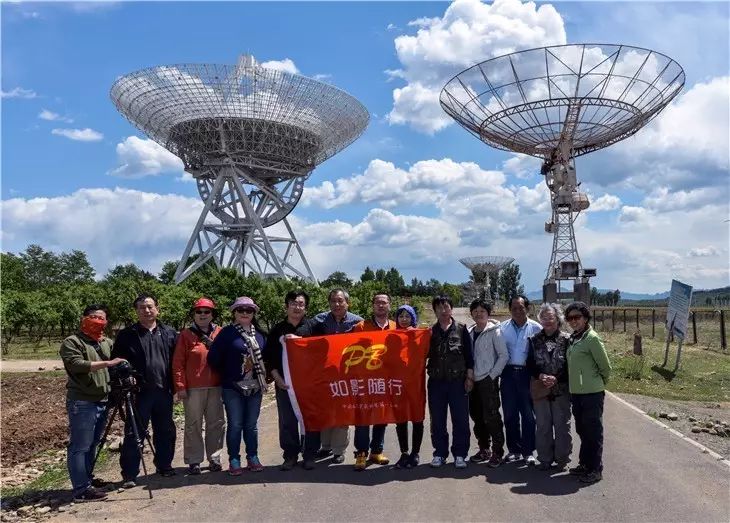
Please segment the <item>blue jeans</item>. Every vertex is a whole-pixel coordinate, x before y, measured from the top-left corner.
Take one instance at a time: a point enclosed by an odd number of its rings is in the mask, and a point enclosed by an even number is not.
[[[67,465],[72,486],[74,496],[81,494],[90,487],[93,462],[96,454],[97,448],[104,431],[107,418],[106,401],[97,402],[67,399],[66,403],[69,420],[69,442],[67,450]]]
[[[449,435],[447,428],[447,415],[450,410],[453,432],[451,451],[454,457],[467,457],[469,448],[470,438],[468,400],[468,396],[464,387],[464,380],[445,380],[429,379],[427,387],[429,411],[431,419],[431,438],[434,449],[433,455],[446,458],[448,454]]]
[[[501,376],[501,395],[508,452],[527,456],[532,455],[535,449],[536,427],[534,412],[530,391],[530,375],[525,367],[514,367],[507,365]]]
[[[262,402],[262,395],[260,391],[249,396],[245,396],[232,389],[222,388],[223,400],[227,416],[226,441],[229,460],[236,459],[240,460],[241,456],[240,451],[242,434],[246,449],[246,457],[250,458],[257,455],[258,447],[258,431],[257,424]]]
[[[173,396],[170,391],[163,389],[147,389],[139,392],[136,396],[135,408],[137,416],[139,435],[143,437],[151,421],[153,433],[152,439],[155,449],[155,456],[154,463],[158,471],[171,469],[174,454],[176,435],[176,429],[173,419]],[[125,436],[121,450],[120,463],[123,479],[128,480],[135,480],[139,473],[141,456],[135,438],[131,423],[128,419],[125,425]]]
[[[370,437],[370,426],[355,426],[354,439],[355,453],[363,452],[367,452],[369,447],[372,453],[378,454],[383,452],[384,441],[384,437],[387,425],[381,424],[372,426],[372,440]]]

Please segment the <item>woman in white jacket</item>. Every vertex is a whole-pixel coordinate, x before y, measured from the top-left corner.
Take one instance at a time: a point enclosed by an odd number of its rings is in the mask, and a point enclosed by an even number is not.
[[[481,298],[471,302],[470,309],[472,317],[476,323],[468,329],[472,338],[474,359],[474,387],[470,394],[469,402],[470,414],[474,423],[474,430],[479,446],[479,450],[469,461],[477,463],[486,462],[491,467],[498,467],[502,462],[505,440],[500,410],[499,378],[509,358],[508,351],[500,330],[500,322],[491,319],[492,305]]]

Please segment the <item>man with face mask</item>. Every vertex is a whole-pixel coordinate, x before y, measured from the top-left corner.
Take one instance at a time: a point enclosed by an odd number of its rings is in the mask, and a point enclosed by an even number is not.
[[[67,465],[72,485],[74,500],[79,501],[94,501],[106,499],[107,495],[104,491],[95,489],[92,485],[92,467],[97,447],[101,439],[107,420],[107,402],[110,389],[108,368],[126,361],[120,358],[111,359],[111,341],[104,334],[104,330],[107,325],[107,309],[104,305],[94,304],[84,308],[79,331],[62,342],[59,353],[63,361],[68,378],[67,385],[67,408],[69,419],[69,441],[67,453]]]

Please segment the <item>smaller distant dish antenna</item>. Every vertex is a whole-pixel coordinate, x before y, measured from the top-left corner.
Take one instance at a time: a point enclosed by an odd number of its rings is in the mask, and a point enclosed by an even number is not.
[[[553,248],[543,288],[543,300],[553,302],[560,298],[570,298],[590,302],[590,278],[596,275],[596,270],[583,268],[578,254],[573,225],[578,214],[589,207],[588,195],[580,191],[575,168],[575,158],[608,146],[632,135],[657,115],[682,90],[686,76],[680,65],[669,57],[651,50],[621,45],[573,44],[526,50],[494,58],[472,66],[451,79],[442,90],[439,100],[443,109],[469,132],[492,147],[543,158],[541,172],[551,193],[552,220],[545,224],[545,231],[553,235]],[[573,282],[573,292],[561,292],[560,282]]]
[[[491,289],[490,280],[490,276],[496,275],[505,267],[513,262],[515,258],[500,256],[478,256],[462,258],[458,260],[472,272],[473,290],[471,298],[478,298],[490,300],[495,300],[496,289]]]

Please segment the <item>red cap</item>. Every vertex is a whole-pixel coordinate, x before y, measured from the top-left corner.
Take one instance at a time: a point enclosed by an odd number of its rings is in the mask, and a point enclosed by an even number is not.
[[[211,299],[203,297],[201,297],[193,304],[193,308],[206,307],[212,309],[216,309],[216,305],[215,304]]]

